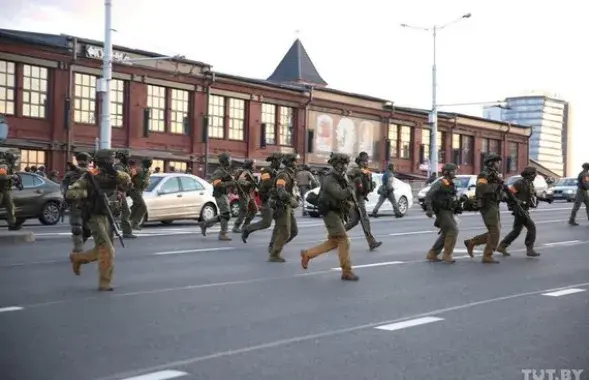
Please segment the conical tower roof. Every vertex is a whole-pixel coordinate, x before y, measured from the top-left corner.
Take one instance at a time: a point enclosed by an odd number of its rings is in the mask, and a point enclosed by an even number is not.
[[[293,44],[274,71],[273,73],[267,80],[271,82],[287,84],[304,84],[324,87],[327,86],[327,82],[325,82],[318,72],[304,47],[299,39],[296,39]]]

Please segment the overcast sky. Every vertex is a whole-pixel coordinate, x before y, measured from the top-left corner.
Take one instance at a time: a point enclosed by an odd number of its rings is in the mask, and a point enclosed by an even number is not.
[[[301,39],[318,70],[330,87],[390,99],[397,104],[427,108],[431,106],[432,37],[426,32],[399,27],[401,23],[426,27],[451,21],[466,13],[472,13],[472,17],[455,24],[440,32],[438,40],[438,103],[443,104],[490,101],[523,94],[530,90],[556,93],[572,104],[575,142],[574,162],[589,161],[589,150],[584,147],[589,139],[589,81],[586,37],[581,18],[588,15],[582,1],[520,0],[414,0],[410,1],[390,0],[335,1],[317,0],[164,0],[113,0],[114,44],[154,51],[168,55],[179,54],[211,64],[216,71],[257,78],[268,78],[296,37]],[[61,33],[103,40],[103,0],[0,0],[0,27],[52,33]],[[449,107],[444,110],[482,115],[480,106],[470,107]]]

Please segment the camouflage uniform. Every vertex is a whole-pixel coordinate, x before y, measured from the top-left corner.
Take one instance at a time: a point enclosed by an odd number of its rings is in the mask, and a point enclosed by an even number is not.
[[[328,233],[328,239],[324,242],[312,248],[301,251],[301,266],[306,270],[310,261],[314,258],[332,250],[337,248],[340,264],[342,271],[341,279],[345,281],[357,281],[359,278],[352,271],[352,265],[349,256],[350,242],[346,233],[345,222],[348,217],[351,205],[350,200],[352,199],[355,189],[347,181],[345,172],[349,163],[349,156],[342,154],[332,153],[330,158],[329,163],[333,168],[324,178],[318,199],[318,207]]]
[[[85,241],[92,235],[87,225],[83,222],[84,218],[83,218],[81,206],[79,202],[71,201],[69,207],[70,211],[69,218],[69,223],[71,228],[73,248],[73,252],[83,252]],[[84,152],[75,154],[76,160],[78,165],[67,171],[64,176],[62,183],[62,187],[66,193],[69,187],[83,176],[83,174],[88,172],[91,158],[89,154]]]
[[[577,212],[580,208],[581,204],[584,204],[585,206],[588,219],[589,219],[589,163],[584,163],[582,166],[583,170],[578,177],[578,188],[576,194],[574,203],[569,220],[569,224],[574,226],[578,226],[578,223],[575,222]]]
[[[527,212],[530,208],[537,206],[537,200],[536,193],[533,182],[537,174],[535,167],[526,167],[521,174],[522,178],[517,180],[513,185],[508,188],[521,208],[528,215],[523,215],[516,212],[513,213],[514,219],[513,227],[510,233],[506,235],[499,245],[497,251],[501,253],[505,256],[511,256],[506,250],[522,232],[523,227],[526,227],[527,231],[525,239],[525,245],[527,249],[527,256],[532,257],[541,256],[534,249],[534,245],[536,238],[536,225]],[[514,211],[515,207],[514,203],[509,201],[508,206],[510,210]]]
[[[366,209],[366,198],[369,193],[373,191],[375,185],[372,179],[372,174],[368,168],[368,154],[362,151],[356,159],[357,167],[351,169],[347,174],[351,182],[355,185],[356,190],[357,210],[356,207],[352,208],[350,218],[345,227],[347,232],[356,226],[362,221],[367,228],[364,232],[370,250],[373,250],[382,245],[382,242],[377,242],[370,230],[370,223]]]
[[[121,227],[123,234],[124,238],[136,238],[137,236],[133,234],[133,230],[130,221],[130,217],[131,213],[126,196],[129,194],[125,194],[122,200],[122,207],[120,219],[121,223]],[[120,161],[114,165],[116,170],[125,172],[127,175],[131,176],[130,169],[128,165],[129,156],[129,152],[125,150],[121,150],[115,153],[115,158]]]
[[[242,233],[241,227],[247,228],[257,213],[258,209],[253,195],[256,185],[256,180],[252,172],[254,170],[255,162],[254,160],[246,159],[243,165],[243,168],[236,173],[235,177],[237,182],[236,186],[239,199],[239,214],[234,224],[233,231],[235,233]]]
[[[298,234],[298,228],[294,212],[295,209],[299,206],[300,198],[296,181],[296,169],[299,158],[298,154],[286,154],[283,158],[284,167],[276,176],[274,184],[275,190],[271,197],[270,201],[274,211],[274,217],[275,223],[272,237],[273,243],[270,249],[270,256],[268,261],[273,262],[285,262],[285,259],[281,256],[284,246],[295,238]]]
[[[436,241],[428,253],[427,257],[428,261],[437,262],[441,260],[437,257],[443,248],[443,259],[442,260],[447,263],[456,263],[452,256],[455,247],[459,231],[454,215],[456,210],[456,187],[453,180],[456,176],[457,165],[449,163],[442,167],[443,178],[432,185],[425,198],[426,209],[426,214],[429,218],[433,218],[434,212],[436,217],[435,226],[440,228],[440,234]]]
[[[19,180],[19,177],[15,174],[15,170],[17,158],[15,155],[9,152],[0,152],[0,207],[4,206],[6,210],[8,226],[8,230],[21,230],[21,225],[16,225],[15,208],[12,196],[12,187],[14,182]]]
[[[269,228],[271,226],[273,218],[273,210],[269,203],[271,195],[274,190],[274,186],[275,178],[280,168],[281,162],[283,155],[277,152],[266,158],[266,161],[270,163],[270,167],[265,167],[261,169],[261,174],[259,186],[259,193],[262,204],[262,210],[261,208],[262,217],[260,221],[251,224],[243,229],[242,236],[242,240],[245,244],[250,234],[256,231]],[[272,243],[275,237],[273,234],[269,246],[269,252],[271,251]]]
[[[227,234],[229,221],[231,217],[231,213],[228,195],[231,189],[237,185],[233,177],[229,172],[231,164],[231,158],[229,154],[224,152],[219,155],[219,166],[214,172],[212,176],[213,192],[219,211],[218,216],[208,220],[204,220],[199,223],[203,235],[206,236],[206,230],[217,223],[221,223],[221,230],[219,236],[219,240],[228,241],[232,240]]]
[[[476,246],[486,244],[483,254],[482,263],[500,263],[492,257],[498,246],[500,235],[500,211],[499,206],[502,196],[502,191],[503,181],[498,171],[502,158],[495,154],[490,154],[485,158],[484,163],[485,167],[482,172],[478,175],[475,195],[477,199],[477,205],[479,209],[485,225],[488,231],[485,233],[464,241],[468,254],[472,257],[474,257],[473,251]]]
[[[130,209],[130,215],[129,220],[132,228],[137,230],[141,229],[140,225],[147,212],[147,207],[143,196],[143,192],[149,185],[149,181],[151,173],[150,168],[153,162],[152,158],[144,158],[141,162],[141,168],[133,168],[130,170],[131,178],[133,186],[129,192],[129,195],[133,202],[133,203]]]
[[[95,247],[83,253],[70,253],[70,260],[75,274],[80,275],[81,265],[96,261],[98,261],[99,279],[99,291],[112,291],[112,279],[114,264],[113,226],[109,223],[108,212],[101,198],[103,193],[108,197],[110,209],[115,217],[121,212],[122,203],[121,199],[131,186],[131,178],[127,173],[115,170],[113,166],[114,160],[113,153],[109,150],[101,150],[96,153],[95,162],[97,168],[85,174],[68,189],[66,195],[68,200],[80,202],[85,214],[89,217],[87,222],[93,237]],[[93,176],[99,188],[100,193],[96,193],[92,186],[88,176]]]

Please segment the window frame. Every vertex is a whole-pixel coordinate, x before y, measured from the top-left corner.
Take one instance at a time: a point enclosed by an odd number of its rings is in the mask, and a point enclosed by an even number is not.
[[[22,66],[22,71],[21,114],[24,117],[38,119],[46,119],[48,114],[47,110],[49,91],[49,77],[50,73],[49,68],[37,65],[23,64]],[[33,108],[38,110],[37,115],[34,115]],[[34,86],[34,81],[38,82],[38,86]],[[33,102],[33,97],[37,97],[37,101]],[[35,75],[35,70],[38,73]]]
[[[13,116],[16,114],[17,88],[17,66],[15,62],[4,60],[0,60],[0,66],[4,67],[4,69],[0,68],[0,77],[6,78],[0,84],[0,93],[4,93],[4,97],[0,97],[0,114],[5,115]],[[9,83],[11,78],[12,85]]]
[[[208,121],[207,132],[208,138],[219,139],[225,139],[226,135],[225,127],[226,125],[225,119],[226,117],[226,108],[227,102],[225,97],[220,95],[210,94],[208,102]]]
[[[149,110],[149,132],[163,133],[167,132],[167,110],[168,98],[167,87],[155,85],[147,84],[147,106]]]
[[[111,126],[115,128],[124,128],[126,112],[125,107],[126,99],[127,85],[126,81],[120,79],[112,78],[110,86],[110,114]],[[113,86],[113,84],[117,84],[120,83],[121,85],[119,89],[118,86]],[[120,107],[120,115],[118,112]]]
[[[97,115],[98,109],[97,105],[98,103],[96,93],[98,76],[79,72],[74,72],[74,108],[73,106],[74,113],[74,122],[78,124],[96,125],[98,121]],[[86,111],[83,107],[85,101],[87,101],[90,109]],[[89,89],[88,97],[85,97],[84,90],[85,88]],[[84,84],[84,78],[89,78],[90,84]],[[78,78],[81,78],[81,83],[78,83]],[[88,116],[87,119],[83,116]]]
[[[227,106],[229,115],[228,132],[227,134],[228,140],[239,141],[245,141],[245,135],[247,112],[247,103],[244,99],[234,98],[228,98],[229,101]]]

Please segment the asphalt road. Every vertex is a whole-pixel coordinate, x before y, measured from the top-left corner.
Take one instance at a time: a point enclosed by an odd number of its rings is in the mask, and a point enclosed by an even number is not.
[[[589,378],[589,291],[589,222],[579,219],[580,227],[567,226],[570,205],[559,203],[536,210],[532,215],[537,222],[539,259],[525,258],[522,235],[512,247],[513,257],[499,258],[501,265],[485,265],[467,256],[461,240],[484,231],[479,214],[460,215],[461,234],[454,265],[423,262],[426,252],[437,236],[433,223],[414,207],[404,219],[386,218],[371,219],[374,234],[385,243],[376,252],[368,252],[360,227],[352,231],[353,262],[361,281],[353,283],[340,282],[337,256],[333,253],[313,260],[307,273],[300,268],[299,251],[323,240],[325,232],[320,219],[300,218],[300,235],[285,249],[286,264],[265,263],[270,231],[257,232],[244,245],[237,236],[230,243],[219,243],[214,232],[203,238],[193,223],[146,227],[138,239],[127,241],[125,249],[117,248],[114,293],[97,293],[97,265],[84,266],[81,278],[73,275],[67,258],[70,248],[67,226],[45,227],[30,225],[38,240],[31,244],[0,247],[0,367],[3,380],[164,380],[168,379],[231,380],[319,379],[323,380],[394,379],[551,379],[546,377],[526,377],[524,372],[557,369],[555,380],[564,380],[568,370],[585,370],[578,379]],[[503,233],[507,231],[513,218],[505,211]]]

